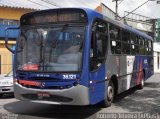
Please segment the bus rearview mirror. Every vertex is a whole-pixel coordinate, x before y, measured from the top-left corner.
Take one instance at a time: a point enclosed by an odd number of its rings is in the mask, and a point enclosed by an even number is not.
[[[14,41],[9,39],[13,37],[13,36],[9,34],[13,34],[16,36],[14,36],[17,40],[18,36],[18,32],[19,28],[17,26],[13,26],[11,27],[7,27],[5,30],[5,46],[10,52],[14,54],[15,53],[15,49],[13,49],[9,46],[9,42],[12,41]],[[17,32],[17,36],[15,35]],[[10,32],[9,33],[9,31],[10,31]],[[15,32],[14,33],[14,31],[15,31]]]

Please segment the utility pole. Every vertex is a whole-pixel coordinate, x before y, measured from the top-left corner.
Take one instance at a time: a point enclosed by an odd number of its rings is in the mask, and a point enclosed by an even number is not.
[[[118,20],[118,0],[116,0],[116,15],[115,19]]]
[[[160,4],[160,0],[157,0],[157,4]]]
[[[115,13],[115,19],[118,20],[118,1],[124,1],[122,0],[112,0],[112,2],[116,2]]]

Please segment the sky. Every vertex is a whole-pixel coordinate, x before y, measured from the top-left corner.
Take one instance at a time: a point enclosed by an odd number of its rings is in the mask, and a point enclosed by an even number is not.
[[[112,0],[62,0],[66,2],[65,6],[66,5],[67,5],[71,7],[78,6],[82,7],[85,6],[89,7],[93,9],[98,5],[98,4],[103,3],[114,11],[115,11],[115,2],[112,2]],[[150,1],[135,11],[134,13],[137,13],[141,15],[147,16],[153,18],[160,18],[160,4],[156,4],[158,3],[155,1]],[[118,12],[120,16],[124,16],[124,11],[129,11],[129,12],[133,10],[148,0],[124,0],[123,0],[120,5],[119,3]]]
[[[6,5],[9,6],[25,7],[29,8],[44,9],[50,9],[58,7],[85,7],[89,8],[94,9],[101,3],[103,3],[107,6],[114,11],[115,11],[115,2],[111,2],[114,0],[0,0],[0,6]],[[138,14],[153,18],[160,18],[160,4],[155,4],[158,2],[156,2],[157,0],[153,1],[150,1],[146,4],[144,5],[134,12],[134,13],[138,13]],[[148,0],[124,0],[123,0],[120,5],[119,3],[118,12],[121,17],[125,16],[124,15],[124,11],[128,11],[129,12],[133,10]]]
[[[144,5],[135,11],[134,13],[137,13],[141,15],[147,16],[153,18],[160,18],[160,4],[157,4],[157,1],[150,1],[148,2]],[[123,16],[124,16],[124,11],[129,11],[129,12],[133,10],[144,3],[145,2],[148,0],[123,0],[125,1],[121,2],[121,4],[119,4],[118,10],[120,15]],[[110,8],[113,10],[115,10],[115,1],[113,4],[112,0],[100,0],[104,3]]]
[[[76,7],[74,6],[81,7],[88,7],[93,9],[101,3],[103,3],[114,11],[115,11],[115,2],[112,2],[112,0],[64,0],[61,2],[57,2],[57,0],[50,0],[50,2],[56,1],[54,2],[60,5],[60,6],[67,7]],[[156,4],[158,3],[155,1],[150,1],[144,5],[134,12],[135,13],[153,18],[160,18],[160,4]],[[124,15],[124,11],[131,11],[133,10],[148,0],[123,0],[119,6],[118,12],[120,16],[123,16]]]

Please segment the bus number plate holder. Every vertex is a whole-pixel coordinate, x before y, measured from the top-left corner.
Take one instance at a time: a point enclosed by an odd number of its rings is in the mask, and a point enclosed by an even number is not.
[[[50,96],[51,95],[47,92],[37,92],[38,99],[39,98],[49,98]]]

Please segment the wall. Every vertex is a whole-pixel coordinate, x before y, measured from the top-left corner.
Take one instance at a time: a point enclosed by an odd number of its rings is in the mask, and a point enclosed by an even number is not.
[[[154,43],[153,47],[154,53],[153,52],[154,58],[154,73],[160,73],[160,43]]]
[[[34,10],[28,9],[20,9],[14,8],[0,7],[0,18],[7,19],[15,20],[19,20],[21,15],[25,14],[25,13],[33,11]]]
[[[12,66],[13,54],[9,51],[6,49],[4,39],[5,41],[5,29],[10,26],[12,25],[4,25],[0,24],[0,74],[5,74],[12,70]],[[4,7],[0,7],[0,19],[14,20],[18,20],[19,22],[20,17],[24,14],[28,12],[34,11],[30,9],[24,9],[12,8]],[[11,37],[12,42],[9,42],[9,47],[14,47],[12,46],[16,44],[16,39],[18,35],[18,30],[10,30],[12,31],[8,31],[9,35],[9,40]]]

